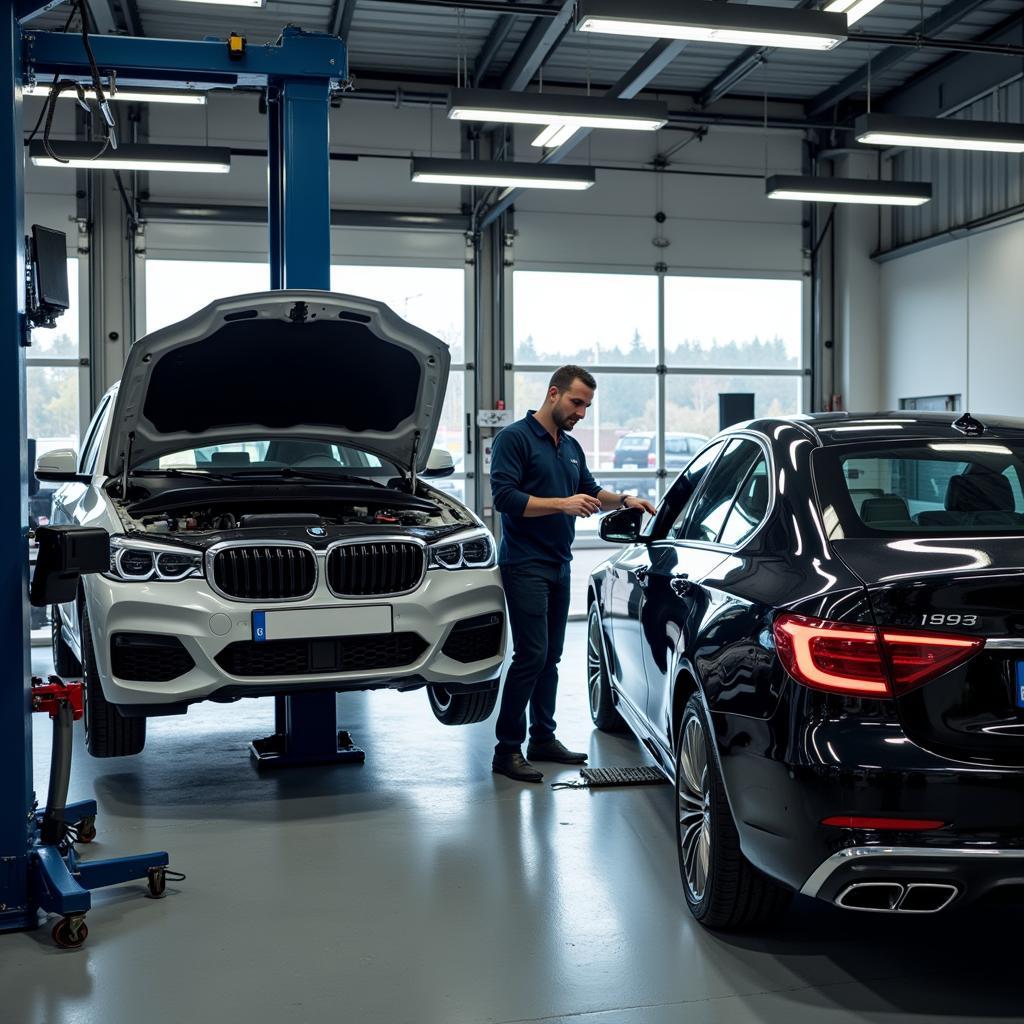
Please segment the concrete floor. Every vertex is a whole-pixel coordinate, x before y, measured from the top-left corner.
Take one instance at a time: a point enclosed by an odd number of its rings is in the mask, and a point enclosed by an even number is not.
[[[339,698],[339,717],[369,753],[365,766],[257,773],[248,760],[247,740],[270,731],[270,702],[199,706],[185,718],[150,721],[148,748],[136,759],[90,760],[79,745],[70,797],[99,799],[98,840],[85,851],[90,858],[167,848],[172,866],[188,874],[161,902],[147,899],[140,884],[95,893],[88,941],[80,951],[60,951],[50,943],[49,928],[0,936],[0,1020],[6,1024],[101,1024],[346,1021],[388,1024],[625,1024],[803,1022],[1022,1020],[1020,906],[990,906],[947,917],[902,919],[846,914],[802,900],[771,936],[733,937],[710,934],[692,923],[682,902],[674,849],[671,789],[667,786],[591,793],[522,786],[490,774],[491,724],[449,729],[433,721],[424,694],[374,693]],[[563,739],[590,749],[592,765],[647,763],[635,741],[593,733],[584,703],[584,627],[570,625],[559,717]],[[35,715],[36,787],[45,792],[50,722]],[[45,652],[35,651],[36,671],[46,671]],[[544,780],[574,778],[569,768]]]

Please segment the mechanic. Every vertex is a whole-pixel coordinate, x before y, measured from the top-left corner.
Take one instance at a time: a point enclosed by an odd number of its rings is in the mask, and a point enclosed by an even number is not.
[[[496,729],[497,743],[491,769],[522,782],[540,782],[544,776],[527,759],[565,764],[583,764],[588,755],[568,750],[555,736],[557,668],[562,652],[570,599],[570,566],[576,518],[585,518],[599,511],[636,506],[653,515],[656,510],[648,500],[601,489],[588,468],[582,446],[569,435],[591,405],[597,385],[593,376],[580,366],[565,365],[554,372],[542,407],[500,431],[492,448],[491,487],[494,507],[501,515],[502,534],[498,557],[508,608],[514,652],[504,685]],[[530,708],[530,742],[524,759],[521,748],[526,736],[526,711]]]

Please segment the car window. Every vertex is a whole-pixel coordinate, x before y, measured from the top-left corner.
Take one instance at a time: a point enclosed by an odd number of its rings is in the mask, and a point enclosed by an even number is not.
[[[734,546],[742,543],[756,530],[767,514],[770,492],[767,460],[762,453],[749,470],[736,495],[735,500],[718,537],[718,543],[726,544]]]
[[[652,438],[639,435],[626,435],[619,439],[616,446],[621,450],[626,450],[647,451],[652,446]]]
[[[937,532],[1020,533],[1024,526],[1024,447],[1014,441],[980,439],[968,441],[919,442],[823,449],[812,456],[820,506],[831,539]]]
[[[687,440],[683,438],[678,438],[666,436],[665,445],[665,450],[667,454],[678,455],[684,455],[688,453],[689,449]]]
[[[712,542],[716,541],[734,501],[752,466],[762,454],[760,446],[748,439],[741,438],[731,441],[718,461],[688,514],[680,532],[676,534],[678,539]]]
[[[79,460],[79,474],[92,474],[95,468],[99,446],[110,402],[109,396],[104,396],[93,418],[87,431],[86,438]]]
[[[691,500],[708,470],[722,450],[724,442],[719,441],[710,445],[694,458],[677,478],[666,496],[650,534],[654,537],[667,537],[674,538],[686,515]]]

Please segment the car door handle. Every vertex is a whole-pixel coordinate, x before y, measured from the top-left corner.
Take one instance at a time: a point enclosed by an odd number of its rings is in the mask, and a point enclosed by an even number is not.
[[[647,567],[642,566],[634,570],[634,575],[639,586],[644,589],[647,587],[649,570]]]
[[[679,597],[687,596],[692,589],[692,585],[687,574],[680,574],[673,577],[670,582],[670,589]]]

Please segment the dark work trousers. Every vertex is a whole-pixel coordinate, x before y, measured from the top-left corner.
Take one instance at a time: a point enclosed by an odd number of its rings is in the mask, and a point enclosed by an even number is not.
[[[526,709],[530,709],[530,741],[542,743],[554,738],[556,724],[554,718],[558,678],[557,666],[562,653],[570,601],[570,563],[525,562],[501,567],[501,572],[508,608],[514,650],[512,662],[505,680],[496,728],[497,752],[519,751],[526,736]]]

